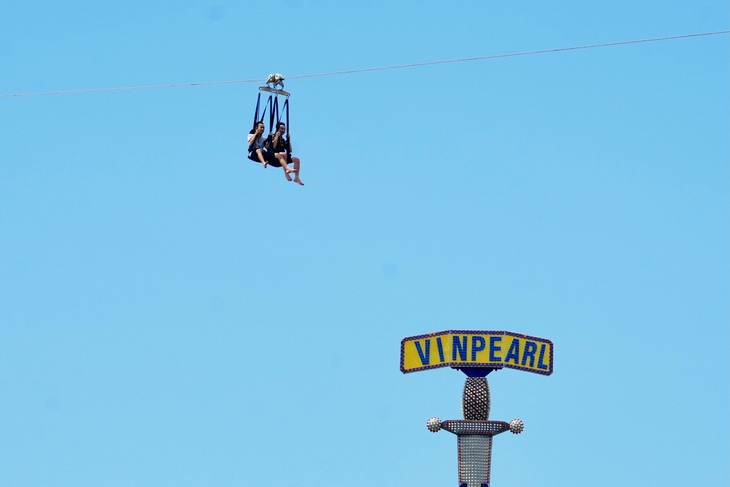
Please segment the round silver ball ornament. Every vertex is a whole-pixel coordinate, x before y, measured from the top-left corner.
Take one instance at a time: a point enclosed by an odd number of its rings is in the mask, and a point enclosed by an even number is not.
[[[427,420],[427,427],[429,431],[434,432],[438,432],[441,428],[441,423],[440,419],[436,417],[433,417]]]

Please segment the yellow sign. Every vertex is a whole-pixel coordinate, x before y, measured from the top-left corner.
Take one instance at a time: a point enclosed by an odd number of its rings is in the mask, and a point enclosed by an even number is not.
[[[452,330],[404,338],[401,343],[401,372],[407,373],[441,367],[464,368],[470,367],[493,368],[512,368],[550,376],[553,370],[553,343],[545,339],[504,331],[456,331]]]

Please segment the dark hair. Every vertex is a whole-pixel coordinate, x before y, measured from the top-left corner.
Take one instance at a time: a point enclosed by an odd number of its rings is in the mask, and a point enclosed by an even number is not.
[[[287,125],[283,122],[277,122],[276,127],[278,131],[279,127],[283,125],[285,126]]]
[[[263,121],[258,121],[254,123],[254,125],[253,129],[250,130],[249,134],[254,134],[258,125],[260,124],[264,125],[264,129],[265,127],[265,125]]]

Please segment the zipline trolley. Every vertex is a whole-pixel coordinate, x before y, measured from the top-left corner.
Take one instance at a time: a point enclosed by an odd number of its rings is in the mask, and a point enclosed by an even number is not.
[[[252,127],[255,128],[257,122],[263,122],[265,118],[267,109],[269,113],[269,120],[268,127],[270,132],[274,132],[276,125],[281,122],[281,116],[284,114],[287,133],[287,137],[289,133],[289,101],[290,93],[283,90],[284,86],[284,78],[281,74],[277,73],[269,75],[266,81],[266,86],[260,86],[256,106]],[[268,99],[264,102],[263,110],[260,115],[262,93],[269,92]],[[280,95],[285,99],[280,109],[279,100]]]

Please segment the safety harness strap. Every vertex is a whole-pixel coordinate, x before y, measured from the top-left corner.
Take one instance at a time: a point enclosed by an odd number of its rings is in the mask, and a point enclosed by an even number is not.
[[[278,94],[273,94],[269,95],[268,99],[265,103],[260,118],[259,113],[261,106],[261,92],[259,92],[257,100],[253,123],[253,128],[255,128],[257,122],[264,120],[267,110],[269,111],[269,126],[270,132],[274,132],[276,122],[277,126],[281,119],[278,98]],[[289,109],[289,100],[287,95],[285,102],[284,102],[280,110],[285,113],[285,122],[287,129],[287,138],[289,135],[290,122]]]
[[[252,128],[255,128],[257,123],[259,119],[258,117],[259,111],[260,106],[261,92],[259,92],[257,99],[256,107],[253,121]]]

